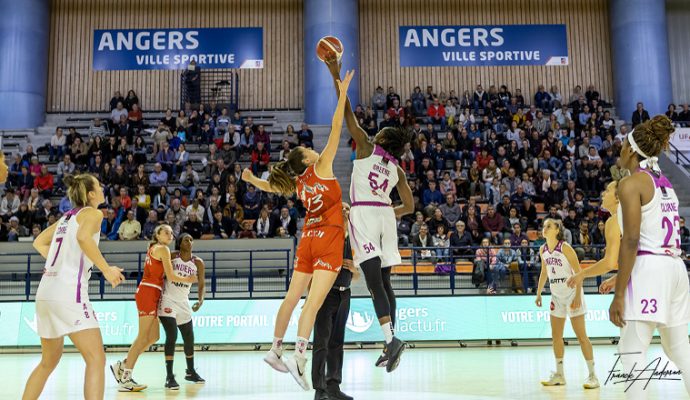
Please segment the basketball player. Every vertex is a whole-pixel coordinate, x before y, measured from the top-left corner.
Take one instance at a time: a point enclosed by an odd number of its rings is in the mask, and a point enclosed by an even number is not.
[[[67,174],[63,179],[70,202],[75,208],[66,213],[55,223],[43,231],[34,241],[34,247],[46,260],[44,272],[36,294],[36,309],[37,331],[41,339],[42,356],[40,364],[35,368],[26,384],[23,399],[38,399],[48,378],[57,365],[63,352],[64,336],[68,336],[82,355],[86,364],[84,384],[84,399],[104,399],[104,376],[105,356],[100,328],[88,296],[89,281],[94,264],[113,287],[117,286],[125,279],[120,268],[108,265],[98,248],[103,213],[96,208],[105,201],[103,191],[97,179],[87,174],[72,176]]]
[[[9,171],[5,159],[5,155],[1,148],[0,149],[0,184],[4,184],[7,180]]]
[[[540,275],[535,303],[539,307],[543,306],[541,294],[548,278],[550,284],[551,298],[550,308],[552,313],[550,317],[552,333],[552,340],[557,369],[550,377],[548,381],[542,381],[542,385],[547,386],[566,385],[563,370],[563,360],[564,350],[563,333],[566,317],[570,316],[571,324],[576,335],[589,370],[589,374],[583,385],[584,389],[592,389],[600,387],[594,370],[593,351],[591,343],[586,333],[584,317],[586,313],[586,309],[583,298],[584,292],[580,283],[575,289],[569,288],[566,283],[567,278],[580,271],[580,265],[576,254],[572,247],[564,240],[564,228],[561,220],[548,218],[544,220],[543,233],[546,243],[539,249],[542,262],[542,270]]]
[[[613,181],[608,184],[606,189],[602,194],[602,207],[611,213],[605,224],[605,233],[606,245],[604,257],[590,267],[582,270],[569,278],[566,283],[571,288],[582,285],[585,278],[602,275],[617,268],[620,245],[620,227],[618,221],[618,208],[619,202],[616,194],[618,185],[618,181]],[[608,293],[615,284],[616,279],[616,275],[601,283],[600,292],[604,293]]]
[[[192,318],[192,311],[197,312],[204,302],[205,286],[204,274],[205,268],[203,260],[192,253],[193,239],[189,233],[182,233],[176,241],[175,247],[177,251],[172,254],[173,273],[179,276],[197,276],[198,282],[198,300],[190,309],[189,302],[189,296],[191,287],[191,283],[176,283],[166,279],[159,307],[158,314],[166,335],[165,348],[166,380],[165,389],[178,390],[179,386],[173,374],[173,362],[178,328],[182,335],[187,366],[185,380],[202,385],[206,381],[198,375],[194,367],[194,338]]]
[[[301,387],[305,390],[310,390],[310,386],[306,378],[306,352],[308,341],[316,316],[324,300],[331,289],[342,266],[344,237],[341,201],[342,193],[336,178],[333,173],[333,163],[339,144],[347,89],[355,72],[348,72],[342,82],[338,81],[341,93],[333,118],[331,130],[327,144],[321,154],[303,147],[298,147],[289,153],[288,160],[274,164],[267,181],[258,178],[248,169],[243,170],[242,179],[263,191],[281,194],[287,196],[296,193],[307,209],[304,228],[296,253],[294,271],[287,294],[281,305],[276,319],[273,343],[264,360],[275,369],[281,372],[290,372]],[[311,289],[300,314],[294,358],[282,361],[283,339],[293,311],[311,280]]]
[[[394,336],[394,319],[396,307],[395,295],[390,281],[391,267],[401,263],[398,245],[396,217],[411,214],[414,210],[414,199],[404,171],[398,164],[398,160],[403,154],[405,144],[411,141],[411,135],[409,131],[391,127],[382,128],[370,143],[367,133],[359,125],[348,100],[345,110],[345,118],[348,130],[356,144],[356,158],[352,172],[350,194],[351,199],[350,228],[354,253],[354,263],[361,266],[385,340],[383,353],[376,362],[377,367],[386,367],[387,372],[391,372],[397,368],[401,355],[405,348],[405,343]],[[340,66],[336,59],[326,62],[334,80],[339,78]],[[395,187],[402,201],[401,205],[392,208],[390,194]]]
[[[116,362],[110,366],[112,372],[119,385],[119,392],[136,392],[146,389],[146,385],[139,384],[132,379],[132,371],[140,354],[159,339],[158,307],[164,283],[164,277],[173,282],[188,284],[194,283],[198,280],[196,275],[185,277],[178,276],[173,271],[170,252],[168,245],[173,239],[172,229],[168,224],[158,225],[154,231],[152,239],[149,245],[145,262],[143,278],[138,286],[135,297],[139,318],[139,328],[137,336],[129,350],[125,360]]]
[[[357,278],[357,270],[352,261],[352,253],[347,226],[344,226],[345,236],[345,241],[343,249],[343,266],[333,286],[323,303],[316,317],[314,328],[313,361],[312,366],[312,380],[315,390],[315,400],[352,400],[353,398],[339,390],[342,382],[343,350],[346,325],[349,314],[351,293],[350,287],[353,277]],[[349,218],[350,206],[343,202],[342,207],[343,217],[346,222]]]
[[[621,151],[621,165],[631,171],[631,175],[622,179],[619,185],[619,195],[620,201],[618,217],[622,233],[621,246],[618,261],[619,268],[614,297],[610,309],[610,321],[621,328],[619,351],[623,368],[627,372],[638,366],[648,364],[646,354],[654,332],[658,328],[665,354],[681,371],[686,389],[690,395],[690,345],[688,341],[688,323],[690,319],[690,286],[685,265],[680,258],[681,253],[679,228],[678,199],[670,183],[660,170],[657,156],[669,146],[670,137],[674,130],[672,123],[666,116],[660,115],[639,125],[627,136]],[[626,384],[626,399],[647,399],[646,380]]]

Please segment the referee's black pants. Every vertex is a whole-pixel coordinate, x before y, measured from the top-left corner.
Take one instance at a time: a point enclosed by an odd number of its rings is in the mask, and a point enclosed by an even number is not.
[[[312,357],[312,380],[314,389],[320,389],[325,390],[329,387],[338,387],[342,381],[343,352],[344,339],[346,324],[349,315],[351,292],[349,288],[343,291],[333,287],[328,294],[316,317],[314,328],[314,333]]]

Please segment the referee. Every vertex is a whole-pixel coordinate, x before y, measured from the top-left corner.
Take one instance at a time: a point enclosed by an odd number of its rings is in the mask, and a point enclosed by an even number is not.
[[[345,238],[343,267],[339,273],[333,287],[328,294],[316,317],[314,328],[314,334],[312,356],[312,380],[315,391],[315,400],[350,400],[354,398],[347,395],[340,390],[340,385],[342,381],[343,350],[345,330],[350,308],[350,300],[351,296],[350,287],[354,272],[356,278],[357,273],[352,260],[352,254],[348,232],[345,226]],[[344,220],[348,221],[350,206],[343,202],[343,212]]]

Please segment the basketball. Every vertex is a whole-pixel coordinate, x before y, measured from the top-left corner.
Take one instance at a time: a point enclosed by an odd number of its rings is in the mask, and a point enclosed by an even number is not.
[[[343,46],[341,42],[338,38],[331,36],[327,36],[321,39],[320,39],[317,45],[317,55],[319,59],[325,62],[334,58],[338,60],[342,57],[343,50]]]

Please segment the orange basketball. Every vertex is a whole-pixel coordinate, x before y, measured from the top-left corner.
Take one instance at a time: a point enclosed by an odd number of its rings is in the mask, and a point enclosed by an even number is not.
[[[343,50],[343,46],[341,42],[338,38],[331,36],[327,36],[319,40],[316,50],[318,58],[323,61],[335,59],[339,60],[342,56]]]

